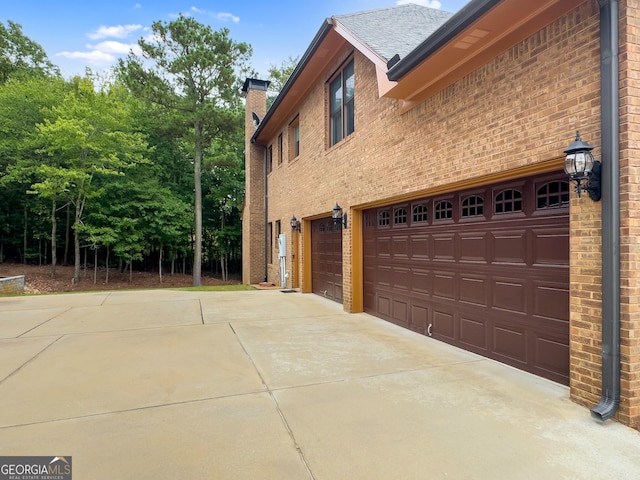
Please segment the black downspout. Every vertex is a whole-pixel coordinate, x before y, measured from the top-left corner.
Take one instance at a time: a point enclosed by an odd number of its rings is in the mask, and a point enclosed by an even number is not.
[[[264,282],[268,282],[269,246],[270,248],[270,233],[268,227],[268,170],[267,166],[268,156],[268,152],[266,146],[262,144],[264,153],[264,186],[265,190],[264,195],[264,225],[265,231],[264,272]]]
[[[618,6],[618,0],[598,0],[600,8],[601,56],[601,129],[602,151],[602,389],[601,400],[591,411],[592,417],[603,422],[612,417],[617,411],[620,401],[620,210],[619,187],[619,119]]]

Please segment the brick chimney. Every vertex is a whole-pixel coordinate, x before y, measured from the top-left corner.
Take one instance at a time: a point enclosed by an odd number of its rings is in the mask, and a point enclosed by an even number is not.
[[[242,217],[242,276],[244,284],[256,284],[266,280],[266,263],[265,250],[266,246],[265,203],[265,147],[250,142],[266,112],[267,89],[270,82],[262,80],[247,78],[242,89],[245,94],[245,193]]]

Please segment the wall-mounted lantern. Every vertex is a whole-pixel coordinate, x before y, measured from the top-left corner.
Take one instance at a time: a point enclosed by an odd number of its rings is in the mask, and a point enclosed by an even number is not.
[[[347,228],[347,213],[343,213],[342,209],[337,202],[332,211],[332,217],[334,225],[342,227]]]
[[[564,163],[564,168],[565,172],[576,185],[575,190],[579,198],[582,191],[586,191],[593,201],[599,201],[601,198],[601,187],[600,183],[601,173],[601,163],[593,158],[591,151],[594,147],[583,141],[580,136],[579,132],[576,132],[576,138],[564,152],[566,155]]]
[[[291,217],[290,224],[292,231],[296,231],[300,232],[301,230],[301,222],[296,219],[295,215]]]

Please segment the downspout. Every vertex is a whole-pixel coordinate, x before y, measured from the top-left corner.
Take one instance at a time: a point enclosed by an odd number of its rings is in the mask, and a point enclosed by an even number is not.
[[[264,157],[264,183],[265,187],[264,198],[264,228],[265,232],[264,236],[265,240],[264,243],[265,247],[264,256],[264,282],[268,282],[269,247],[270,240],[269,235],[270,233],[268,227],[268,201],[269,197],[268,192],[268,173],[267,169],[268,153],[267,149],[265,145],[259,144],[263,147]]]
[[[620,399],[620,222],[619,173],[619,70],[618,51],[619,47],[618,0],[598,0],[600,8],[601,90],[602,185],[602,390],[600,403],[590,410],[594,419],[604,422],[615,414],[619,406]]]

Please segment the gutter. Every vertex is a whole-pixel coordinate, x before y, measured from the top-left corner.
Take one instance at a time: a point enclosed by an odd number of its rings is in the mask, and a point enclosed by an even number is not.
[[[600,402],[590,412],[594,419],[604,422],[615,414],[619,406],[621,377],[620,360],[620,202],[619,175],[619,67],[618,52],[619,46],[618,33],[618,0],[598,0],[600,8],[601,102],[602,174],[602,390]]]
[[[448,43],[453,38],[503,0],[476,0],[469,3],[438,28],[438,29],[404,58],[391,65],[386,75],[390,81],[397,81],[412,70],[435,52]]]

